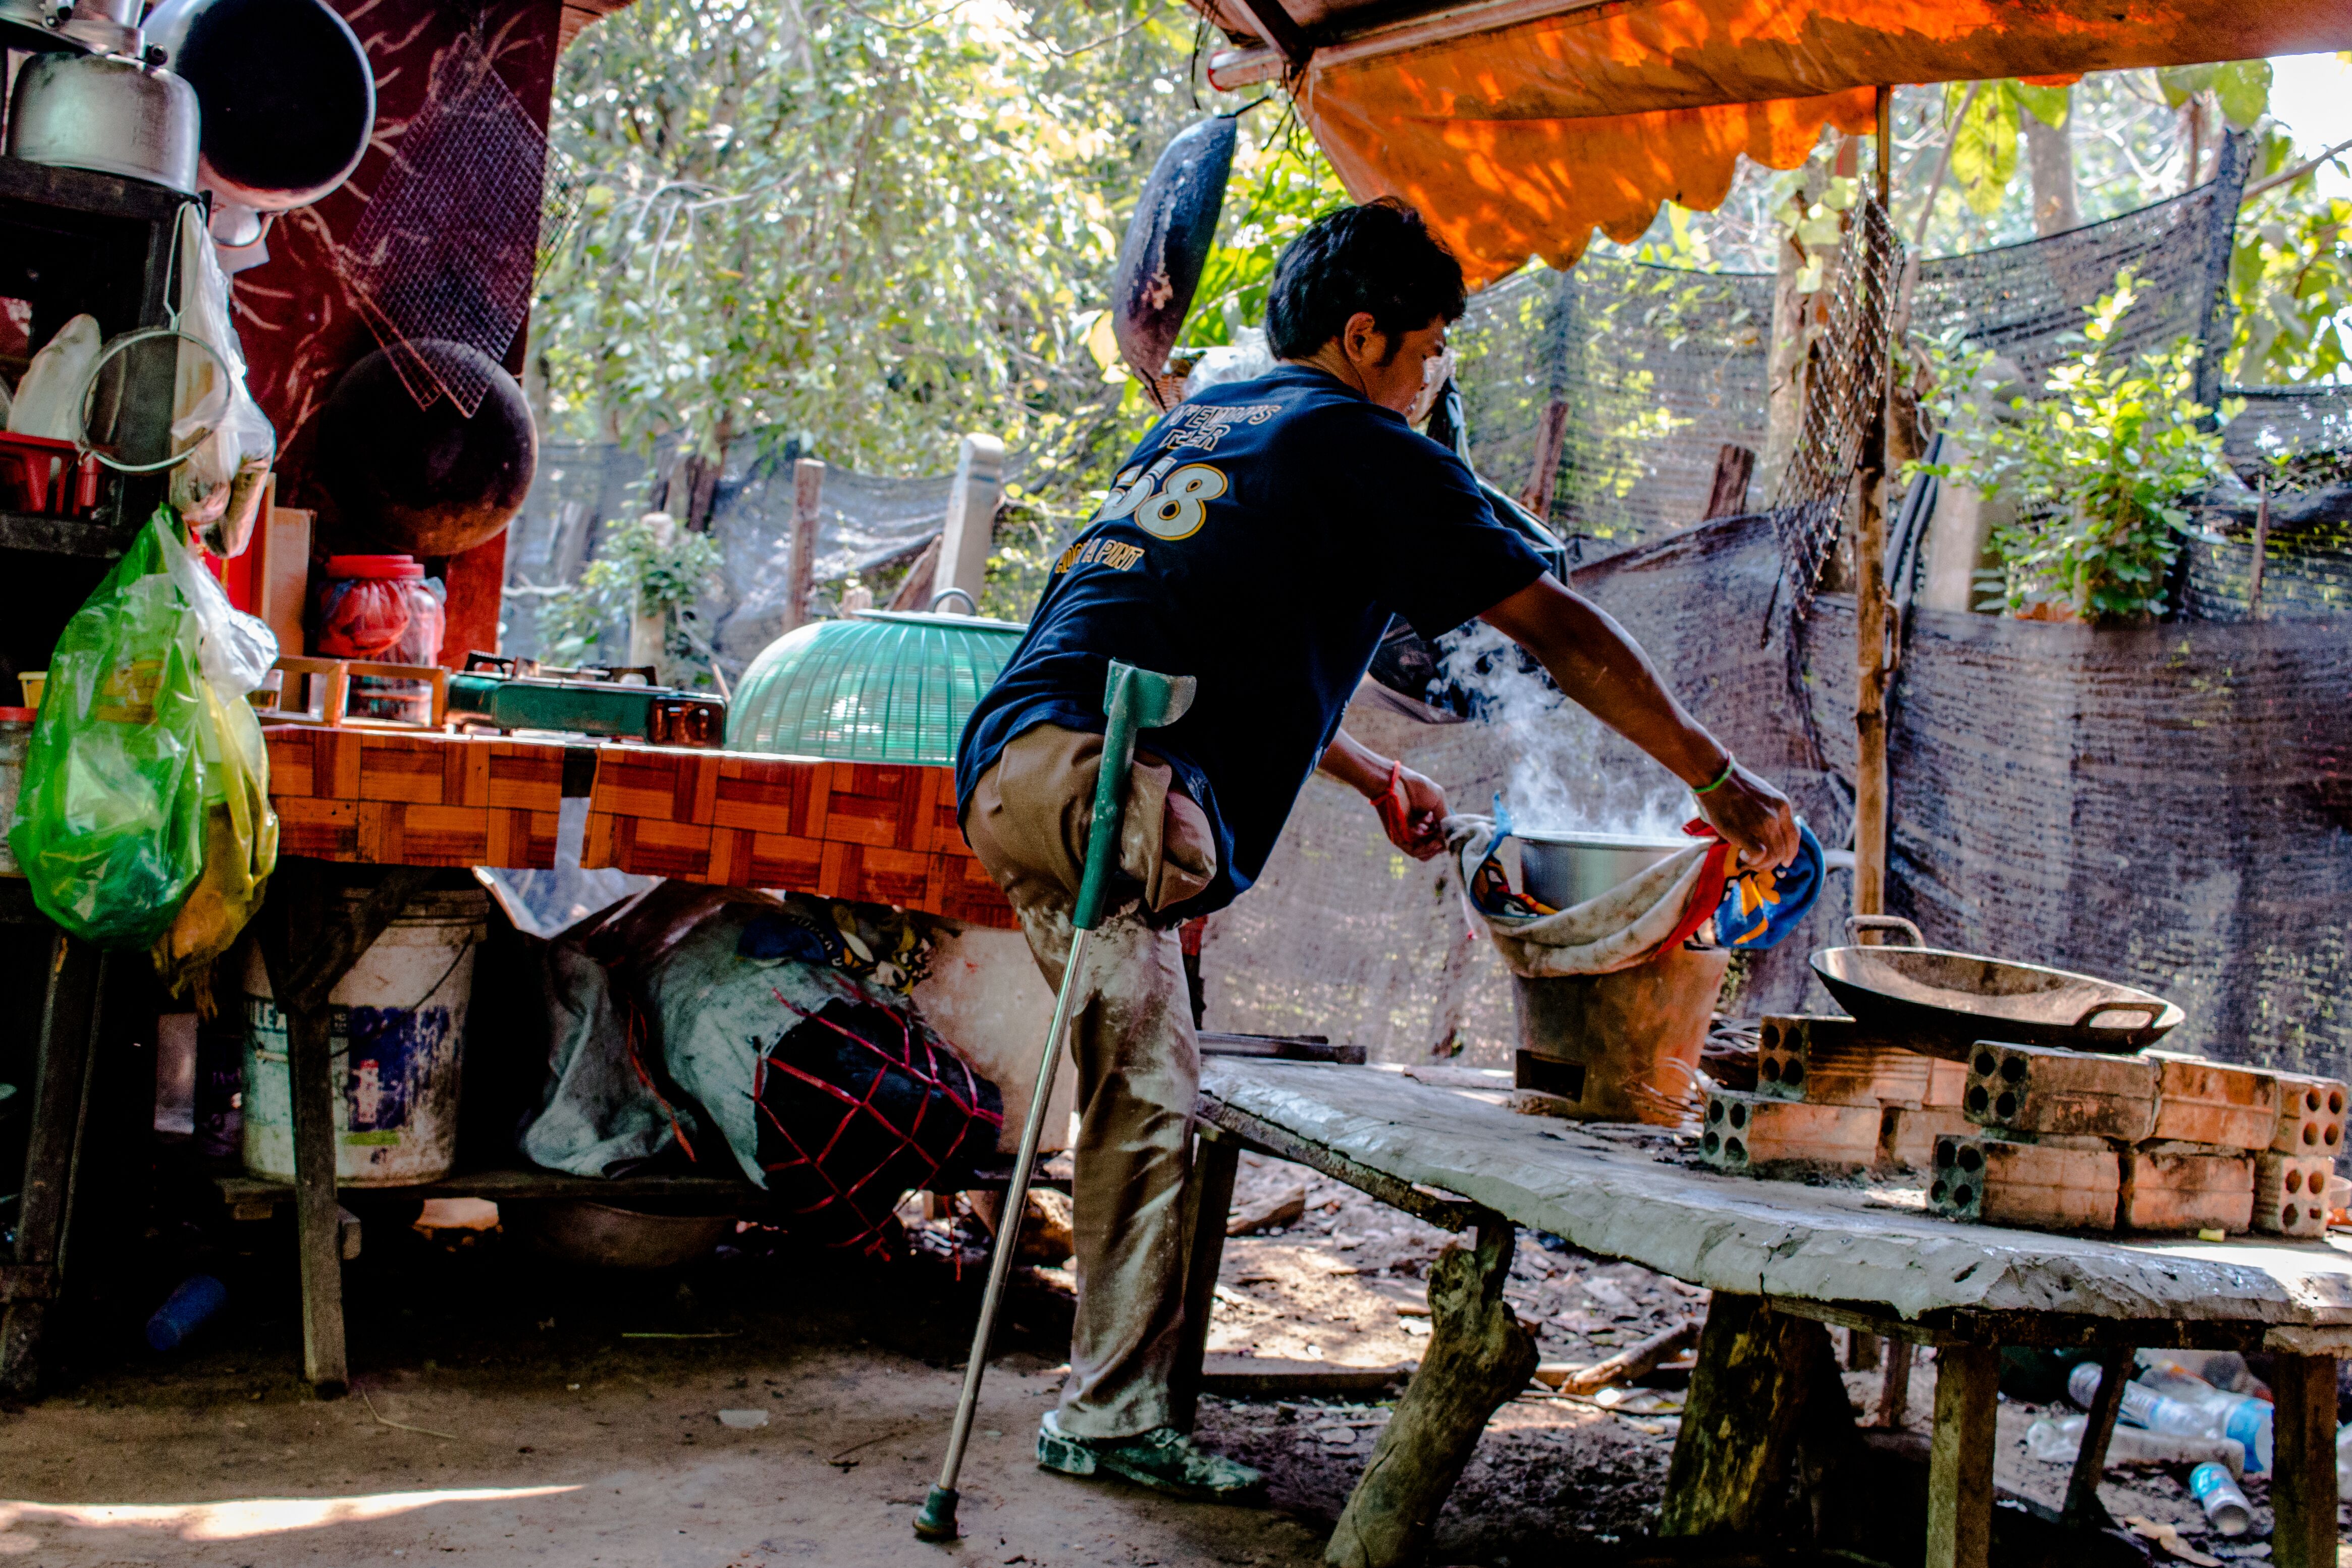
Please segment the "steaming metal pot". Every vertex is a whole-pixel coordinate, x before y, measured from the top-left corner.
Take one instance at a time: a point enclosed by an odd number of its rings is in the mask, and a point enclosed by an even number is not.
[[[119,55],[49,53],[29,58],[16,76],[7,129],[7,153],[31,162],[90,170],[153,183],[190,195],[195,194],[201,123],[196,94],[185,81],[160,66]]]

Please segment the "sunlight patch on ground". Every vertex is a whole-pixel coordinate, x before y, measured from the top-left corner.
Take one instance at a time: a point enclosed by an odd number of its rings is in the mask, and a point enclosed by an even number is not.
[[[30,1538],[16,1533],[16,1526],[50,1522],[89,1528],[133,1528],[164,1533],[187,1542],[236,1540],[382,1519],[446,1503],[512,1501],[575,1492],[576,1485],[526,1488],[446,1490],[378,1493],[342,1497],[246,1499],[173,1504],[55,1504],[0,1500],[0,1555],[31,1549]]]

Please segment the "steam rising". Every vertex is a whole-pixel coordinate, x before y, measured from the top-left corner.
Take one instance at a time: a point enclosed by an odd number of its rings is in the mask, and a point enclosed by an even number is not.
[[[1677,780],[1563,696],[1538,673],[1524,669],[1515,646],[1501,632],[1481,622],[1445,651],[1439,663],[1439,681],[1478,694],[1487,719],[1506,731],[1513,760],[1503,796],[1517,829],[1524,831],[1591,831],[1674,838],[1695,813],[1692,798]]]

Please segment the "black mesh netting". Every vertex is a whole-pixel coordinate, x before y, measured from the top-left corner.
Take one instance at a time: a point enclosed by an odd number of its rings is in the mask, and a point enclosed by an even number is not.
[[[667,444],[649,454],[612,444],[548,442],[541,448],[539,470],[522,511],[510,527],[506,582],[513,607],[528,606],[536,590],[574,582],[594,552],[601,525],[643,512],[656,483],[669,474],[677,455]],[[747,437],[730,448],[715,489],[712,529],[726,555],[719,594],[702,608],[716,618],[715,645],[733,673],[782,632],[794,491],[793,462],[762,453],[757,441]],[[828,466],[823,487],[816,581],[832,581],[911,555],[942,529],[952,479],[948,476],[895,480]],[[540,654],[529,612],[509,614],[504,651],[532,656]]]
[[[1549,518],[1559,529],[1622,546],[1694,521],[1704,512],[1719,446],[1731,442],[1762,453],[1768,444],[1766,395],[1775,283],[1771,275],[1696,272],[1590,256],[1570,272],[1529,271],[1478,293],[1455,334],[1473,458],[1483,475],[1523,498],[1542,494],[1543,460],[1550,462]],[[2158,348],[2201,329],[2228,253],[2217,187],[2211,186],[2061,236],[1921,262],[1911,298],[1912,330],[1932,340],[1956,333],[2011,361],[2031,387],[2080,344],[2084,308],[2112,288],[2122,268],[2134,270],[2138,298],[2113,340],[2132,351]]]
[[[836,998],[812,1014],[777,992],[777,1004],[798,1018],[759,1059],[753,1082],[760,1165],[798,1233],[844,1246],[870,1246],[885,1234],[895,1206],[908,1190],[934,1188],[942,1170],[961,1170],[993,1153],[1003,1126],[1002,1100],[995,1088],[905,1011]]]

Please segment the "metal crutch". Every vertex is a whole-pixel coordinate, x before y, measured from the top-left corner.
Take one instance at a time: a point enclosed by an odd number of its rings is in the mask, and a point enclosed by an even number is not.
[[[914,1521],[915,1534],[925,1541],[944,1542],[958,1538],[956,1484],[972,1426],[994,1323],[1015,1252],[1046,1108],[1074,1009],[1084,992],[1082,974],[1093,931],[1099,925],[1118,861],[1128,782],[1138,731],[1171,725],[1190,708],[1197,687],[1193,677],[1165,675],[1111,661],[1105,692],[1106,729],[1081,886],[1073,917],[1073,939],[1018,1149],[961,1396],[941,1473]]]

